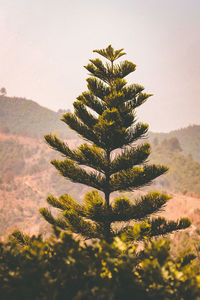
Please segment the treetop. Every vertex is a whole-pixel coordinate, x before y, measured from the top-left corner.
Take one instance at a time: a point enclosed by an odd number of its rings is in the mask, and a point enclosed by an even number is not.
[[[120,57],[126,54],[125,52],[121,52],[125,49],[122,48],[118,50],[114,50],[112,46],[110,45],[105,49],[97,49],[92,51],[95,52],[101,55],[112,62],[116,60]]]

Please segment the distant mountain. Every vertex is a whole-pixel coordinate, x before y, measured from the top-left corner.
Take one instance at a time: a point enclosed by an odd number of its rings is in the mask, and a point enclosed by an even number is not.
[[[160,144],[152,146],[152,152],[149,158],[150,163],[163,164],[169,167],[169,171],[164,175],[160,177],[154,181],[154,185],[157,185],[156,189],[160,189],[169,190],[176,192],[181,192],[183,193],[192,192],[199,196],[200,196],[200,163],[194,160],[191,155],[184,155],[177,138],[172,138],[168,139],[164,139]]]
[[[192,155],[193,159],[199,162],[200,162],[200,125],[193,125],[178,130],[172,131],[168,133],[154,133],[150,132],[149,135],[150,143],[155,144],[159,143],[164,139],[168,139],[174,137],[178,138],[179,141],[184,154],[187,155]]]
[[[65,139],[78,139],[78,136],[69,129],[67,125],[60,121],[61,117],[65,110],[60,110],[56,112],[41,106],[34,101],[15,97],[0,96],[0,132],[32,137],[42,137],[46,134],[52,132]],[[160,143],[164,139],[168,139],[174,137],[178,138],[184,155],[192,155],[193,159],[200,162],[200,125],[195,125],[167,133],[157,133],[149,132],[149,140],[151,144],[155,144]]]
[[[60,121],[62,114],[58,112],[55,112],[47,108],[41,106],[32,100],[28,100],[23,98],[0,96],[0,132],[8,133],[26,136],[37,137],[41,137],[48,133],[53,132],[64,138],[70,139],[74,135],[67,125]]]

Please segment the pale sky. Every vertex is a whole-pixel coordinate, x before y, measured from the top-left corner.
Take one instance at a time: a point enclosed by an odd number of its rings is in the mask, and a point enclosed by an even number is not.
[[[146,87],[145,91],[154,94],[138,111],[138,120],[149,123],[151,131],[168,131],[194,124],[200,124],[200,0],[103,0],[99,1],[89,0],[0,0],[0,34],[1,38],[0,55],[0,87],[6,87],[9,96],[25,97],[53,110],[72,108],[72,104],[80,93],[87,89],[86,85],[87,71],[83,68],[94,55],[91,50],[99,48],[104,48],[110,44],[115,48],[124,48],[127,54],[124,58],[134,62],[137,66],[136,72],[128,77],[129,83],[138,83]]]

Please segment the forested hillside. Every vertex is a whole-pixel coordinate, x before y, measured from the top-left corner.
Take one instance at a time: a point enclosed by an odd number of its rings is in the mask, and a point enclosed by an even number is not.
[[[66,127],[64,123],[60,121],[62,115],[61,113],[57,113],[51,110],[41,106],[32,100],[28,100],[23,98],[0,96],[0,131],[4,132],[26,136],[39,137],[43,137],[43,135],[49,132],[55,132],[57,134],[69,139],[72,135],[72,131]]]
[[[156,133],[150,132],[149,134],[150,142],[153,143],[157,144],[157,142],[161,142],[164,139],[169,139],[175,137],[179,140],[182,149],[184,154],[187,155],[192,155],[193,159],[199,162],[200,162],[200,125],[193,125],[185,128],[182,128],[178,130],[172,131],[168,133]]]
[[[168,166],[169,170],[166,175],[162,176],[162,178],[158,178],[155,182],[155,184],[167,190],[171,190],[177,192],[187,193],[188,192],[192,192],[199,196],[200,196],[200,163],[194,160],[192,154],[184,155],[184,154],[177,138],[172,138],[170,139],[164,139],[159,145],[153,146],[152,153],[150,158],[153,163],[162,163]]]
[[[60,121],[62,114],[62,110],[59,112],[55,112],[47,108],[41,106],[34,101],[23,98],[0,96],[0,132],[8,133],[32,137],[41,137],[50,132],[54,132],[66,139],[74,139],[78,138],[64,123]],[[164,139],[169,139],[175,136],[179,141],[184,155],[192,155],[193,159],[200,162],[200,125],[195,125],[166,133],[159,133],[149,132],[149,139],[151,144],[155,144],[160,143]]]

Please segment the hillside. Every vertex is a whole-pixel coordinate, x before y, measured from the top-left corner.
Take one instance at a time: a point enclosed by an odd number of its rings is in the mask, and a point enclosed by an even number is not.
[[[172,191],[185,193],[192,192],[199,196],[200,196],[200,163],[193,159],[192,155],[184,155],[177,138],[172,138],[170,139],[165,139],[159,144],[153,147],[152,152],[150,156],[150,162],[158,164],[163,164],[169,167],[169,171],[164,175],[154,181],[154,185],[159,189],[163,189]]]
[[[172,131],[168,133],[156,133],[150,132],[149,135],[150,143],[160,142],[164,139],[169,139],[175,137],[179,140],[182,149],[184,154],[187,155],[192,155],[193,159],[199,162],[200,162],[200,125],[193,125],[178,130]]]
[[[0,96],[0,209],[0,236],[17,227],[32,233],[44,230],[44,223],[38,212],[39,207],[46,206],[46,196],[50,194],[59,195],[66,193],[72,194],[79,202],[87,190],[87,187],[77,184],[73,184],[59,175],[50,163],[51,159],[58,155],[54,151],[50,150],[41,137],[45,134],[51,132],[55,132],[67,141],[70,147],[76,147],[79,141],[76,135],[60,120],[62,112],[58,113],[52,111],[39,105],[33,101],[20,98],[12,98]],[[200,126],[196,125],[168,133],[150,133],[149,138],[152,148],[152,153],[149,160],[153,163],[165,164],[170,168],[167,174],[158,178],[152,186],[145,188],[162,190],[175,193],[175,199],[183,197],[176,193],[183,193],[188,200],[184,202],[190,201],[195,203],[189,214],[194,220],[198,219],[195,213],[195,208],[197,213],[200,194]],[[167,207],[169,215],[175,210],[180,208],[179,200],[173,200],[173,205]],[[185,216],[185,203],[179,212]],[[196,195],[196,198],[192,198],[191,195]]]
[[[15,228],[21,228],[21,229],[31,233],[38,232],[44,223],[39,214],[38,209],[43,206],[46,206],[46,199],[47,195],[52,194],[58,196],[65,193],[69,193],[79,201],[85,193],[87,188],[79,184],[72,184],[68,181],[59,175],[50,162],[51,159],[56,157],[56,153],[49,149],[43,140],[32,138],[10,135],[0,133],[0,162],[1,166],[0,171],[0,236],[11,231]],[[75,147],[77,140],[69,140],[68,143],[71,147]]]
[[[55,132],[59,135],[65,138],[70,138],[73,136],[73,132],[62,122],[60,120],[62,113],[57,113],[51,110],[41,106],[32,100],[28,100],[23,98],[12,98],[4,96],[0,96],[0,131],[19,135],[35,137],[41,137],[50,132]]]
[[[62,115],[62,110],[59,112],[55,112],[47,108],[41,106],[34,101],[21,98],[0,96],[0,132],[31,137],[42,137],[49,132],[53,132],[65,139],[73,139],[78,137],[60,120]],[[178,138],[184,155],[192,155],[193,159],[200,162],[200,125],[193,125],[185,128],[167,133],[157,133],[149,132],[149,140],[151,144],[160,143],[164,139],[168,139],[174,137]]]
[[[67,192],[80,202],[84,194],[89,190],[86,186],[72,183],[61,177],[50,163],[51,159],[57,156],[55,152],[48,148],[44,141],[32,138],[4,134],[0,134],[0,162],[1,166],[0,173],[0,236],[17,228],[30,233],[41,231],[45,232],[45,223],[40,216],[38,212],[39,207],[46,206],[46,199],[47,195],[52,194],[58,196]],[[174,218],[174,211],[178,210],[184,216],[188,213],[199,227],[198,221],[197,210],[200,204],[200,170],[200,164],[192,159],[191,156],[184,156],[179,147],[171,148],[171,144],[175,145],[169,141],[166,140],[158,145],[153,147],[150,162],[163,163],[170,167],[168,174],[164,175],[157,179],[155,183],[145,189],[157,189],[175,193],[174,198],[166,208],[166,214]],[[77,147],[78,140],[67,140],[71,148]],[[186,199],[180,211],[179,204],[182,198]],[[185,205],[186,202],[191,204],[190,212]],[[191,191],[196,198],[190,197]],[[176,195],[182,191],[185,195]]]

